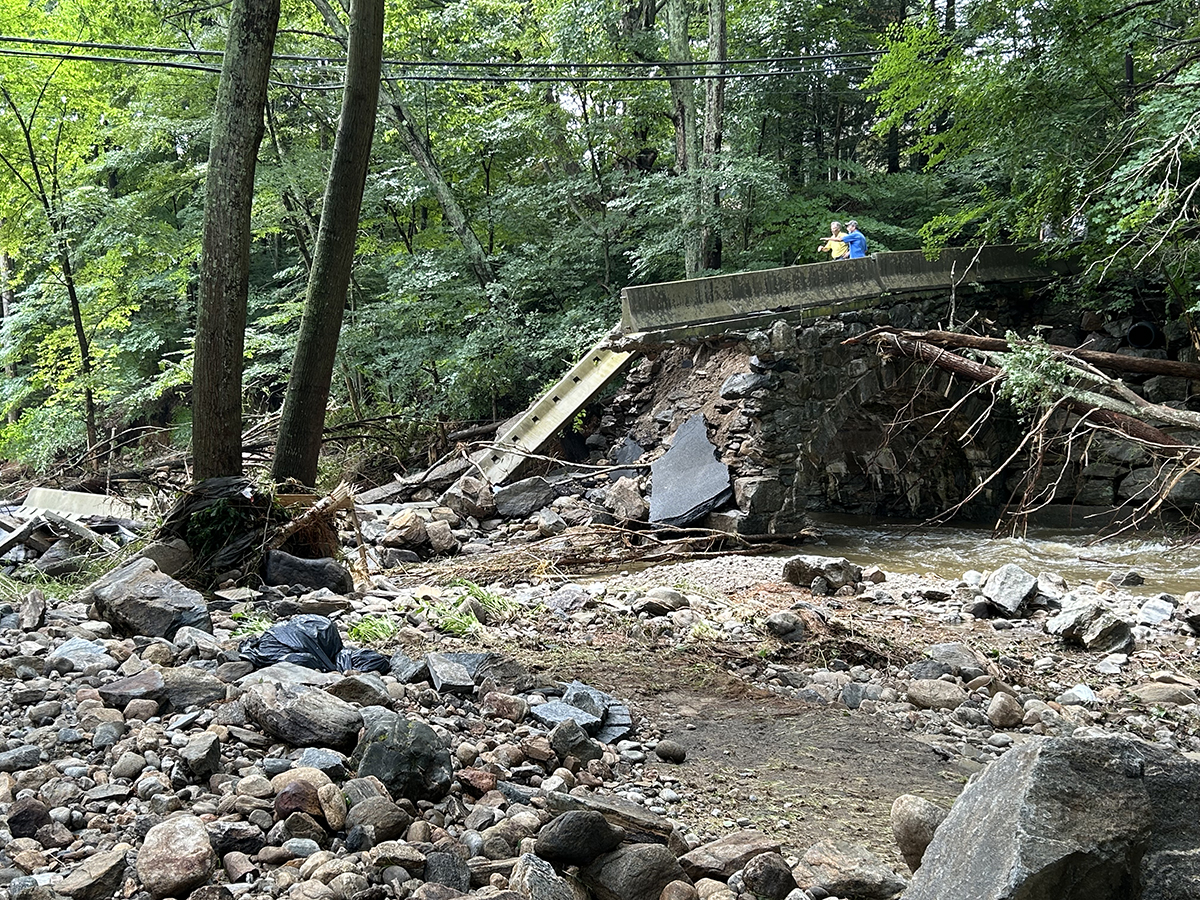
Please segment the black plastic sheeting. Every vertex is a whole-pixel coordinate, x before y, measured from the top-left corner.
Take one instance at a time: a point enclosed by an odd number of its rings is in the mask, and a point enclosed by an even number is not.
[[[376,651],[362,648],[345,648],[336,625],[328,617],[312,614],[303,614],[273,625],[260,635],[248,638],[239,645],[240,654],[260,668],[280,662],[286,662],[323,672],[343,672],[353,670],[386,673],[391,669],[389,659]]]

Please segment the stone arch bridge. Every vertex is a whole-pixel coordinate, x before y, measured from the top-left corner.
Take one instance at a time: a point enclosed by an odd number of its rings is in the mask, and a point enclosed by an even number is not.
[[[1067,272],[1067,264],[1047,264],[1031,249],[1008,245],[986,245],[980,248],[946,249],[932,259],[919,250],[875,254],[862,259],[827,262],[626,288],[622,293],[622,319],[618,326],[592,349],[548,391],[499,434],[490,449],[475,459],[491,484],[503,483],[639,355],[638,346],[656,346],[766,328],[778,320],[801,324],[852,311],[881,308],[932,292],[954,304],[960,297],[965,302],[982,287],[992,285],[1027,285],[1043,283]]]

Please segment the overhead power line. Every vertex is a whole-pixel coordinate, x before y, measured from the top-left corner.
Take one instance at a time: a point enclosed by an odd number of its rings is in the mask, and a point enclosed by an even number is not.
[[[593,70],[658,70],[713,65],[709,61],[575,62],[427,60],[385,60],[384,64],[394,68],[495,69],[528,71],[549,70],[569,70],[575,78],[582,77],[579,72]],[[165,47],[57,40],[6,35],[0,35],[0,44],[21,44],[34,46],[61,47],[73,50],[96,50],[158,55],[222,58],[225,51],[185,47],[169,48]],[[219,67],[176,61],[156,60],[134,57],[115,57],[69,52],[57,53],[0,49],[0,55],[113,63],[126,62],[132,64],[219,72]],[[882,50],[868,50],[723,60],[718,64],[728,67],[773,65],[873,57],[880,55]],[[314,55],[277,54],[272,58],[277,62],[301,62],[337,67],[344,65],[344,58]],[[751,77],[781,74],[777,71],[746,73]],[[425,77],[412,76],[418,80],[429,80]],[[677,76],[662,75],[658,78],[672,78]]]
[[[432,83],[483,83],[487,84],[584,82],[589,83],[618,83],[731,80],[809,75],[828,76],[827,72],[815,69],[775,69],[735,72],[707,72],[708,67],[729,65],[728,63],[688,62],[656,64],[650,68],[659,70],[689,66],[695,71],[684,74],[669,74],[659,71],[641,75],[592,75],[582,71],[563,71],[556,75],[500,74],[419,74],[408,72],[392,72],[387,75],[393,80]],[[155,68],[178,69],[218,74],[221,67],[175,60],[7,49],[0,48],[0,57],[37,58],[109,64],[122,64]],[[310,91],[340,90],[342,82],[301,84],[272,79],[275,85]],[[838,72],[868,71],[872,67],[867,65],[839,66]],[[444,63],[394,63],[397,68],[415,65],[426,67],[450,66]],[[533,67],[518,63],[505,65],[510,71]],[[330,75],[344,71],[342,66],[329,66]],[[585,64],[576,68],[581,69],[595,68]]]
[[[42,51],[29,51],[0,49],[0,57],[36,58],[99,63],[122,64],[160,68],[172,68],[220,74],[221,68],[197,63],[190,63],[171,60],[145,59],[133,57],[114,57],[90,55],[86,54],[54,53]]]

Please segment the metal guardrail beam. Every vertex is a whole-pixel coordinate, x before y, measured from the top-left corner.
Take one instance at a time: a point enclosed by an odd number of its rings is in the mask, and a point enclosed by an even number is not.
[[[536,453],[553,434],[564,425],[637,355],[628,351],[608,350],[606,337],[589,351],[573,368],[498,437],[491,447],[472,458],[490,484],[500,484],[513,474],[529,454]]]

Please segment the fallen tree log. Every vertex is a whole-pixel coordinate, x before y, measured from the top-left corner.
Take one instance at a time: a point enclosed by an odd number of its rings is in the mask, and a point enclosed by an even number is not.
[[[1086,362],[1101,369],[1142,374],[1171,376],[1200,381],[1200,364],[1133,356],[1058,345],[1047,345],[1050,349]],[[1008,352],[1012,349],[1006,339],[935,330],[914,331],[900,329],[890,326],[881,326],[858,336],[845,340],[844,344],[864,343],[886,334],[950,349],[973,349],[985,352]]]
[[[869,335],[883,353],[916,359],[979,383],[985,383],[1003,377],[1003,369],[973,361],[931,343],[912,339],[892,331],[877,330]],[[1076,399],[1064,397],[1063,404],[1067,409],[1089,422],[1110,427],[1142,443],[1156,446],[1169,453],[1177,454],[1194,448],[1142,420]],[[851,341],[862,342],[868,335],[864,335]]]

